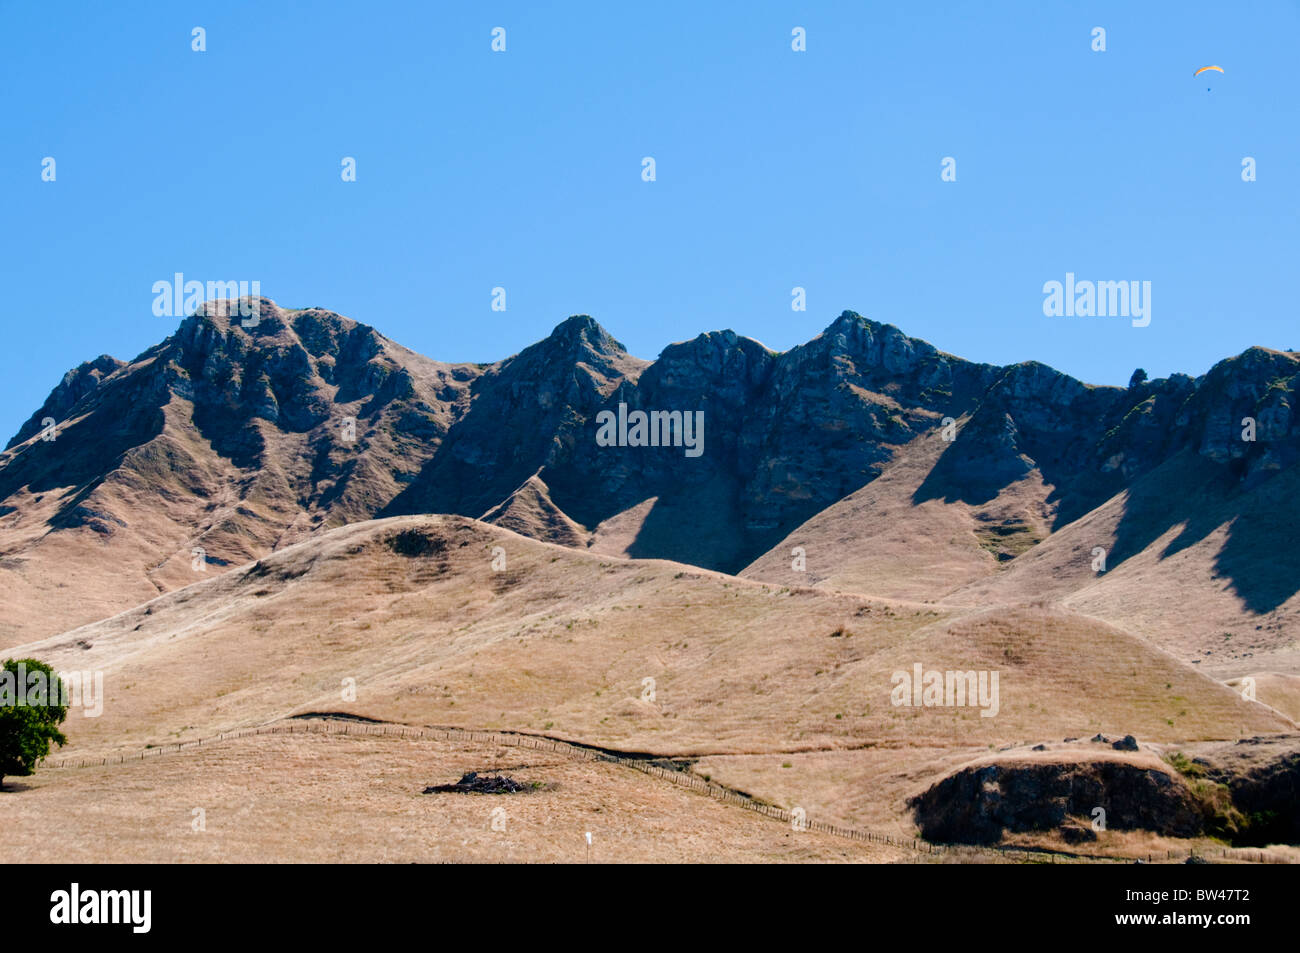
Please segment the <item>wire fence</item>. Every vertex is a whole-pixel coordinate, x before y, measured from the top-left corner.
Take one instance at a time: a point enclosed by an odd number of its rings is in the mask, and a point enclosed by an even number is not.
[[[263,735],[322,734],[362,735],[421,740],[491,744],[551,752],[586,761],[597,761],[622,765],[726,803],[790,824],[793,830],[807,830],[867,843],[880,844],[931,855],[1032,854],[1040,858],[1095,860],[1116,859],[1038,850],[1032,848],[952,846],[827,823],[762,801],[680,768],[665,768],[660,762],[673,758],[625,757],[604,750],[536,735],[451,728],[423,728],[320,716],[234,730],[206,738],[150,746],[135,755],[126,754],[85,759],[61,759],[50,767],[82,768],[126,763],[229,740]],[[1289,861],[1263,852],[1224,847],[1220,851],[1148,852],[1147,862],[1185,860],[1193,856],[1204,859],[1214,856],[1261,863],[1285,863]]]

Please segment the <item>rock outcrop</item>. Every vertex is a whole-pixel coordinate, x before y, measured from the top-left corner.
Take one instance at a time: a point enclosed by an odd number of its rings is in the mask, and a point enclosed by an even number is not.
[[[547,541],[738,572],[817,514],[875,480],[887,466],[947,425],[960,436],[945,444],[913,500],[989,504],[1016,483],[1039,477],[1044,488],[1040,511],[995,514],[979,539],[998,562],[1013,564],[1050,534],[1176,459],[1195,454],[1222,497],[1267,485],[1300,459],[1300,425],[1292,411],[1300,369],[1297,355],[1255,348],[1219,364],[1202,378],[1134,379],[1129,388],[1089,386],[1036,362],[1000,367],[961,360],[899,330],[846,310],[812,341],[780,354],[727,329],[671,345],[652,363],[632,356],[588,315],[567,318],[544,340],[494,365],[446,364],[420,357],[365,326],[320,309],[288,310],[259,298],[255,325],[230,319],[209,305],[183,320],[173,335],[127,364],[105,355],[70,372],[0,455],[0,554],[15,568],[47,544],[36,525],[62,533],[86,528],[133,553],[105,561],[103,572],[133,572],[157,592],[182,583],[194,550],[214,568],[249,560],[325,527],[380,516],[441,512],[491,519]],[[619,408],[703,414],[703,453],[688,456],[681,447],[599,446],[596,415]],[[1268,576],[1267,591],[1246,593],[1254,611],[1273,609],[1300,588],[1300,556],[1278,553],[1287,566]],[[1181,499],[1161,496],[1162,520],[1200,527]],[[1111,569],[1150,540],[1122,536],[1110,555]],[[44,418],[57,420],[57,441],[39,439]],[[1242,440],[1243,418],[1255,420],[1256,441]],[[1234,563],[1229,569],[1236,580],[1256,578]]]
[[[1084,841],[1096,808],[1103,809],[1106,829],[1123,830],[1143,829],[1170,836],[1195,836],[1203,831],[1204,819],[1200,803],[1181,777],[1163,765],[1104,758],[1080,758],[1064,760],[1004,761],[967,767],[948,776],[909,802],[923,837],[939,843],[995,844],[1007,833],[1059,831],[1068,842]]]

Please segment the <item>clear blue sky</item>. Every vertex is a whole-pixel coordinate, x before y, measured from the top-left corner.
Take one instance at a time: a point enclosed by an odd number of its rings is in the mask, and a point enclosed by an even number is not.
[[[1300,12],[1293,3],[524,3],[0,3],[0,188],[4,345],[0,350],[0,440],[12,434],[69,367],[104,352],[128,359],[171,332],[180,319],[153,316],[151,285],[179,271],[199,280],[259,279],[263,293],[287,307],[323,306],[368,323],[405,345],[440,360],[497,360],[539,339],[570,313],[590,313],[636,354],[651,359],[668,343],[727,326],[781,350],[809,339],[849,308],[969,358],[1005,364],[1034,357],[1090,382],[1124,384],[1133,368],[1197,373],[1253,344],[1300,348],[1296,295],[1300,224]],[[1042,284],[1070,271],[1085,279],[1152,281],[1152,325],[1137,330],[1122,318],[1044,318]],[[358,182],[340,181],[341,157],[357,158]],[[1241,157],[1257,158],[1258,182],[1241,182]],[[807,53],[790,50],[792,27],[807,28]],[[957,182],[940,182],[942,157],[957,159]],[[506,287],[508,311],[490,311],[492,287]],[[207,29],[207,53],[190,51],[193,26]],[[807,288],[808,311],[791,311],[790,289]],[[1191,74],[1211,62],[1227,70],[1210,83]],[[42,157],[56,157],[57,182],[41,182]],[[641,181],[641,158],[657,159],[657,182]],[[1092,27],[1107,29],[1107,52],[1091,51]],[[494,26],[506,27],[507,52],[490,51]]]

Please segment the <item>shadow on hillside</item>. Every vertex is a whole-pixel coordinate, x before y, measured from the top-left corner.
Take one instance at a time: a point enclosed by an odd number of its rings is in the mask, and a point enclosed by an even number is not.
[[[1227,537],[1214,559],[1215,579],[1224,579],[1249,611],[1259,614],[1274,611],[1300,590],[1300,560],[1293,549],[1292,524],[1282,517],[1289,512],[1287,502],[1297,489],[1295,471],[1287,471],[1251,489],[1242,491],[1235,468],[1216,464],[1186,450],[1134,484],[1117,527],[1116,542],[1107,560],[1111,569],[1176,528],[1178,532],[1159,553],[1161,559],[1169,558],[1199,543],[1225,526]]]
[[[673,491],[661,495],[644,520],[628,550],[630,557],[668,559],[722,572],[734,573],[747,564],[749,548],[744,537],[744,520],[734,504],[739,492],[734,481],[723,477],[715,477],[685,493]]]
[[[1216,579],[1224,579],[1249,611],[1262,614],[1275,610],[1300,590],[1300,561],[1292,540],[1291,502],[1300,488],[1294,467],[1245,491],[1241,488],[1239,467],[1216,464],[1187,448],[1132,482],[1106,563],[1111,570],[1174,530],[1178,531],[1159,554],[1163,560],[1199,543],[1226,525],[1228,537],[1215,558]],[[1076,520],[1124,489],[1120,475],[1085,471],[1071,459],[1070,447],[1038,443],[1032,447],[1023,433],[1013,443],[990,432],[975,440],[954,440],[912,496],[914,505],[933,499],[977,506],[987,504],[1036,466],[1046,484],[1053,488],[1048,500],[1059,507],[1052,525],[1054,531]]]
[[[715,471],[691,478],[680,471],[660,471],[627,483],[620,495],[608,497],[590,493],[591,478],[577,470],[561,472],[547,467],[541,474],[549,488],[552,502],[580,525],[593,528],[656,497],[626,550],[630,558],[670,560],[729,574],[740,572],[817,512],[834,502],[815,500],[800,508],[788,507],[784,520],[756,526],[743,510],[744,487],[741,478],[729,472]]]
[[[1057,507],[1052,523],[1053,532],[1100,505],[1124,487],[1123,479],[1117,472],[1106,474],[1089,469],[1080,454],[1081,447],[1068,440],[1021,432],[1012,440],[1003,434],[990,433],[988,423],[980,422],[968,432],[948,446],[912,496],[914,506],[934,499],[948,504],[959,502],[978,507],[990,503],[1012,485],[1037,471],[1050,490],[1047,501]]]
[[[0,501],[26,486],[34,495],[71,486],[79,487],[78,498],[62,508],[60,512],[71,511],[118,466],[125,453],[150,441],[162,431],[164,419],[161,402],[150,395],[126,394],[116,390],[100,398],[92,413],[71,426],[60,425],[52,442],[37,440],[19,450],[14,458],[0,470]]]

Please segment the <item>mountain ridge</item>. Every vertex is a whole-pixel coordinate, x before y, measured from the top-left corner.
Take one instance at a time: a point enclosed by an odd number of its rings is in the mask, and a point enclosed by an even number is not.
[[[495,522],[534,538],[614,555],[663,558],[725,572],[786,578],[773,547],[792,548],[799,530],[914,458],[929,461],[904,481],[909,490],[888,505],[893,535],[916,551],[898,565],[961,565],[929,593],[932,600],[993,577],[1044,541],[1124,493],[1180,454],[1192,453],[1222,487],[1211,509],[1220,516],[1300,460],[1300,437],[1293,411],[1300,358],[1256,347],[1219,362],[1204,375],[1132,380],[1129,387],[1090,385],[1033,360],[1002,366],[966,361],[888,325],[845,310],[812,340],[780,353],[731,330],[709,331],[665,347],[653,362],[635,357],[590,315],[572,315],[539,342],[495,363],[446,363],[420,356],[367,326],[322,309],[283,309],[264,297],[254,301],[256,321],[233,321],[211,303],[183,320],[171,336],[128,362],[104,355],[69,371],[0,455],[0,580],[32,606],[0,626],[0,643],[10,644],[90,621],[330,528],[372,518],[442,512]],[[622,405],[635,411],[703,411],[705,451],[697,460],[669,448],[597,446],[595,415]],[[1284,555],[1283,581],[1243,595],[1243,617],[1279,611],[1289,632],[1294,587],[1284,582],[1292,557]],[[833,530],[850,563],[871,547],[873,536],[849,523]],[[1257,440],[1238,440],[1242,417],[1256,418]],[[1161,519],[1197,518],[1174,503]],[[844,574],[866,587],[879,570]],[[1256,572],[1236,558],[1237,585]],[[54,440],[43,439],[45,417],[56,419]],[[1118,562],[1145,551],[1119,546]]]

